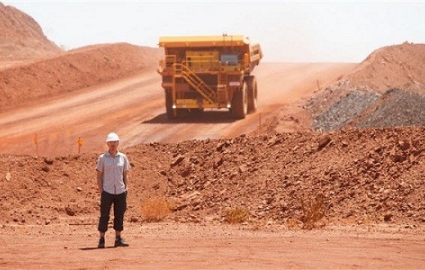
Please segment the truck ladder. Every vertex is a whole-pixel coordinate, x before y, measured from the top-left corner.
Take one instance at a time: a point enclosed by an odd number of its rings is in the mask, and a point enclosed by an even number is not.
[[[206,99],[211,103],[215,103],[214,98],[216,94],[215,91],[205,84],[205,82],[200,78],[191,70],[185,65],[178,63],[174,64],[176,75],[182,75],[185,80],[199,93]]]

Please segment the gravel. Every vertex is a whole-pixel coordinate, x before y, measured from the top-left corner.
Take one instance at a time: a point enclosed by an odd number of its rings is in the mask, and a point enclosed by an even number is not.
[[[340,84],[339,88],[328,89],[327,92],[331,94],[339,93],[340,99],[336,101],[326,108],[321,112],[317,108],[321,107],[315,103],[323,102],[323,95],[312,99],[306,107],[309,109],[313,116],[312,129],[327,132],[338,130],[347,127],[355,127],[359,128],[368,127],[373,127],[377,128],[386,127],[425,126],[425,96],[421,94],[396,88],[389,89],[385,93],[381,94],[371,91],[366,91],[348,87],[349,84]],[[345,92],[345,96],[341,95]]]
[[[344,98],[337,102],[326,111],[322,114],[318,115],[314,120],[312,124],[313,129],[323,131],[331,131],[336,130],[341,128],[347,124],[353,119],[359,116],[372,104],[379,99],[380,95],[375,93],[370,93],[358,91],[354,91],[348,93]]]
[[[367,115],[364,120],[359,122],[356,126],[360,127],[390,127],[413,126],[425,126],[425,96],[419,94],[401,90],[399,89],[390,89],[384,94],[375,106],[373,112]]]

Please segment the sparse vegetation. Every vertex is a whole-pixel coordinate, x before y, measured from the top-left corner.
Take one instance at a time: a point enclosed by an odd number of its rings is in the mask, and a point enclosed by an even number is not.
[[[301,221],[303,222],[303,229],[310,229],[314,228],[316,222],[323,218],[324,217],[326,213],[326,209],[324,201],[324,197],[323,194],[318,194],[315,199],[314,201],[307,202],[307,203],[302,200],[301,201],[303,216]]]
[[[155,198],[150,198],[142,203],[141,206],[141,214],[145,221],[150,222],[157,222],[162,220],[171,212],[171,208],[167,200],[163,197],[153,197]]]
[[[248,214],[247,210],[240,208],[236,208],[234,209],[230,209],[225,212],[225,222],[232,224],[236,224],[245,222],[248,218]]]
[[[298,229],[302,227],[303,226],[302,222],[298,219],[294,218],[288,218],[285,223],[285,225],[286,225],[288,229]]]

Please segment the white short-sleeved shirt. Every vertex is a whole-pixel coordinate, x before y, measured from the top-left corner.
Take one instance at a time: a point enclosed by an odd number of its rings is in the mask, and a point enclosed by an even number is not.
[[[107,151],[99,156],[96,167],[96,170],[102,172],[103,191],[112,194],[121,194],[126,191],[126,187],[123,179],[123,175],[124,171],[130,170],[130,165],[128,159],[126,155],[120,152],[113,156]]]

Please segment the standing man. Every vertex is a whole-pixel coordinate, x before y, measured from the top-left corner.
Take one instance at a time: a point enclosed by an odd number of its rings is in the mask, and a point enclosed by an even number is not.
[[[101,194],[100,205],[100,215],[98,229],[100,236],[98,248],[105,248],[105,233],[108,228],[108,224],[110,217],[110,211],[113,203],[114,207],[114,216],[113,227],[115,231],[115,242],[114,247],[125,246],[130,246],[121,236],[123,228],[124,214],[127,207],[127,195],[128,173],[130,166],[128,159],[126,155],[118,151],[119,139],[118,135],[112,132],[107,135],[106,142],[109,150],[100,155],[96,165],[98,186]]]

